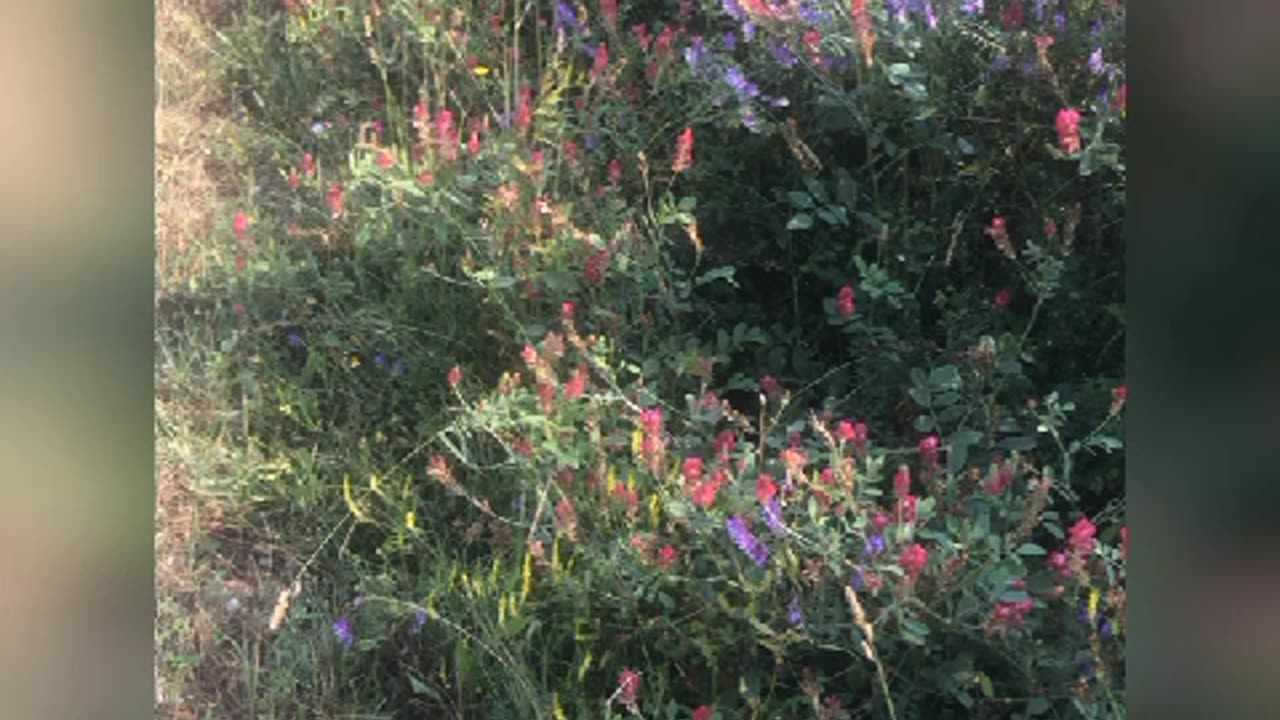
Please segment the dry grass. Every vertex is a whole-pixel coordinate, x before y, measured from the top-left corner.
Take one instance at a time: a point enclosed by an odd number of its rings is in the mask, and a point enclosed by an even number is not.
[[[197,391],[173,403],[163,399],[157,402],[156,614],[155,709],[158,718],[246,717],[247,682],[256,672],[265,621],[287,569],[275,550],[263,546],[237,517],[226,496],[218,493],[215,483],[237,460],[215,435],[207,434],[218,408],[200,407],[213,397]],[[237,128],[233,108],[219,82],[218,30],[233,22],[237,0],[160,0],[156,6],[156,156],[155,176],[157,300],[204,274],[221,256],[213,239],[219,198],[231,197],[243,172],[227,142]],[[163,363],[159,363],[158,387],[171,385]]]
[[[156,6],[156,64],[155,151],[156,263],[157,291],[162,292],[200,276],[219,255],[210,239],[213,233],[217,198],[231,194],[239,170],[226,141],[235,130],[232,106],[216,74],[220,63],[217,30],[233,21],[235,0],[160,0]]]

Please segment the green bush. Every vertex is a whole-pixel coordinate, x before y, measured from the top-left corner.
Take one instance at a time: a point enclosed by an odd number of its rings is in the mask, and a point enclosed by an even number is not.
[[[334,586],[363,599],[331,632],[340,657],[377,677],[378,706],[482,717],[597,717],[632,710],[646,717],[920,717],[1124,715],[1123,384],[1123,2],[653,2],[384,2],[293,2],[254,9],[230,45],[239,95],[261,133],[251,150],[262,170],[228,239],[228,265],[204,289],[220,297],[215,314],[235,330],[214,358],[259,419],[243,433],[283,469],[245,481],[268,521],[318,545],[343,526],[347,540],[325,561]]]

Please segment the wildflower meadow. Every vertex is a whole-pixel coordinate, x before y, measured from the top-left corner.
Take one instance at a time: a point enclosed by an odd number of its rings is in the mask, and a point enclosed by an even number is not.
[[[730,718],[1116,718],[1125,716],[1126,556],[1124,425],[1125,2],[1113,0],[218,0],[218,12],[188,9],[173,48],[195,59],[158,68],[221,124],[197,139],[210,187],[158,205],[156,368],[158,465],[202,510],[177,553],[200,580],[162,586],[156,637],[159,716],[726,720]]]

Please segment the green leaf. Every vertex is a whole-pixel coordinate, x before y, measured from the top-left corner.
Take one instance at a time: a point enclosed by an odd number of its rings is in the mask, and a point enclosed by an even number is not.
[[[933,418],[928,415],[921,415],[916,418],[913,427],[920,432],[928,432],[934,429],[935,425]]]
[[[696,209],[697,203],[697,198],[693,196],[685,196],[679,200],[677,207],[680,211],[688,213]]]
[[[958,369],[952,365],[945,365],[934,369],[929,376],[929,385],[942,388],[954,388],[960,385],[961,381]]]
[[[739,286],[735,276],[735,268],[732,266],[718,266],[699,276],[695,281],[694,286],[698,287],[717,280],[724,280],[735,287]]]
[[[980,688],[984,696],[989,699],[994,697],[994,690],[990,678],[984,673],[979,675],[979,682]]]
[[[801,191],[789,191],[787,194],[793,206],[800,209],[809,209],[814,207],[813,198],[808,194]]]
[[[813,224],[813,217],[807,213],[799,213],[791,218],[786,225],[786,229],[791,230],[802,230],[811,228]]]
[[[902,624],[905,638],[907,642],[918,645],[925,645],[929,630],[928,626],[916,620],[910,619],[903,619]]]
[[[1027,712],[1030,715],[1040,715],[1046,712],[1051,708],[1051,702],[1047,699],[1042,697],[1038,697],[1033,699],[1028,703]]]
[[[1018,548],[1016,552],[1021,555],[1044,555],[1048,552],[1041,546],[1034,543],[1025,543]]]

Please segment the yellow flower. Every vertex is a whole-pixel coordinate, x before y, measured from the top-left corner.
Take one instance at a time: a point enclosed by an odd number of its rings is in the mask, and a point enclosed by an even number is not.
[[[382,494],[381,487],[381,479],[376,473],[370,474],[369,484],[372,491],[380,495]]]
[[[627,484],[627,488],[629,492],[633,493],[635,492],[636,482],[634,471],[630,471],[628,475]]]
[[[561,704],[557,692],[553,696],[553,714],[556,720],[569,720]]]
[[[618,481],[617,471],[615,467],[610,467],[607,472],[606,481],[606,493],[612,495],[616,489]]]
[[[354,369],[354,368],[358,368],[361,366],[362,362],[358,355],[352,355],[350,358],[350,367]]]
[[[633,456],[638,456],[642,453],[644,436],[642,431],[637,429],[632,433],[631,442],[631,449]]]
[[[366,516],[363,510],[354,498],[350,476],[345,476],[343,483],[343,494],[344,500],[352,514],[359,520],[366,520]]]
[[[416,514],[412,509],[405,514],[405,524],[408,529],[413,530],[417,530]]]
[[[661,517],[661,507],[662,509],[661,499],[656,492],[650,495],[649,504],[650,516],[653,528],[657,529],[660,523]]]
[[[533,558],[532,554],[526,551],[522,574],[522,586],[521,601],[525,602],[532,588],[533,574]]]
[[[490,72],[490,68],[484,65],[478,65],[473,68],[473,73],[480,77],[488,76]]]
[[[1101,594],[1099,590],[1095,589],[1091,589],[1088,601],[1088,615],[1091,623],[1095,620],[1098,606]]]

